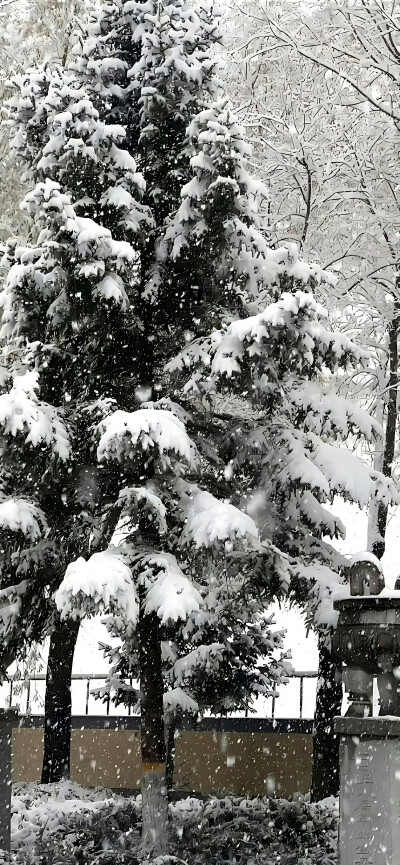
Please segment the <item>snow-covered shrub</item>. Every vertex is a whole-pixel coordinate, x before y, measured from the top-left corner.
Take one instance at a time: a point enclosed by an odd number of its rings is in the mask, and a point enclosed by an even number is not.
[[[282,865],[332,865],[336,862],[337,830],[337,811],[335,799],[330,799],[318,804],[310,804],[303,796],[297,796],[293,801],[261,798],[252,799],[227,797],[221,799],[213,798],[200,804],[199,800],[190,800],[190,807],[183,801],[171,806],[172,821],[181,839],[178,855],[191,863],[211,862],[216,865],[234,862],[238,865],[246,865],[250,862],[259,865],[271,865],[278,862]]]
[[[298,796],[292,801],[281,799],[230,797],[205,799],[189,798],[170,804],[170,819],[172,831],[171,856],[168,861],[178,861],[192,865],[233,865],[318,865],[336,865],[337,803],[333,798],[318,804],[310,804],[304,797]],[[126,798],[114,795],[110,790],[87,790],[68,781],[46,788],[40,785],[16,785],[13,801],[13,854],[9,861],[19,865],[116,865],[137,865],[141,861],[140,844],[140,798]]]
[[[52,838],[59,837],[68,838],[71,844],[71,824],[90,826],[92,822],[97,823],[98,816],[109,809],[114,809],[124,804],[125,800],[106,788],[87,789],[74,782],[65,781],[55,784],[46,785],[21,783],[14,786],[12,802],[12,848],[21,856],[30,858],[37,844],[43,848]]]

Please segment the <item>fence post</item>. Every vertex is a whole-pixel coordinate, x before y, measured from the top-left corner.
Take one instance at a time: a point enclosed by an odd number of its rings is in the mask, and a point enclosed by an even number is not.
[[[11,844],[11,793],[12,749],[12,732],[13,726],[16,726],[18,721],[18,713],[13,709],[1,709],[0,712],[0,849],[9,852]]]
[[[89,713],[89,708],[90,688],[90,679],[87,680],[86,691],[86,696],[85,713],[87,717]]]
[[[301,720],[303,716],[303,707],[304,687],[304,676],[300,676],[300,695],[299,712],[299,716]]]

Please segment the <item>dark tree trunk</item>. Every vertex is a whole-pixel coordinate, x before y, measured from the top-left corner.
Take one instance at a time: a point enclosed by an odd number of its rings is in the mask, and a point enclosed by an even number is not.
[[[166,753],[163,700],[164,686],[162,672],[162,662],[159,620],[155,613],[145,615],[142,609],[139,623],[141,714],[142,803],[142,815],[143,819],[142,840],[144,850],[158,856],[167,854],[168,846],[168,808],[166,778]]]
[[[329,647],[326,643],[323,635],[319,635],[319,669],[316,704],[316,710],[314,722],[312,779],[311,790],[311,801],[316,802],[329,796],[337,796],[339,789],[339,736],[334,733],[334,718],[341,715],[342,692],[341,672],[336,665]]]
[[[400,304],[396,300],[394,316],[389,327],[389,368],[388,395],[382,466],[382,473],[387,477],[391,477],[395,450],[397,420],[398,384],[398,367],[399,363],[398,340],[400,321]],[[377,516],[376,537],[372,547],[372,551],[380,560],[385,552],[385,540],[388,512],[388,506],[379,502],[377,509]],[[397,289],[400,290],[400,283],[397,279]]]
[[[176,748],[175,744],[177,724],[176,716],[171,714],[166,725],[166,785],[169,798],[173,788],[173,784],[175,765],[175,754]]]
[[[59,621],[51,635],[46,680],[44,738],[44,752],[41,782],[45,784],[58,781],[70,777],[71,706],[71,682],[73,658],[79,630],[79,622],[65,621]]]

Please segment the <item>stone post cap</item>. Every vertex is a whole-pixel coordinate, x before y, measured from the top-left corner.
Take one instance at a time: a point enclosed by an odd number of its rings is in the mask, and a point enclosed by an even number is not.
[[[385,585],[381,562],[372,554],[368,552],[364,552],[354,555],[350,563],[350,593],[352,596],[377,595],[384,589]]]

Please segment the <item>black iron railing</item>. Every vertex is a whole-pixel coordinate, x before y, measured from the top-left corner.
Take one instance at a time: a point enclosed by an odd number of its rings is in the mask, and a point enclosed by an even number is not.
[[[21,713],[28,715],[41,715],[44,711],[43,705],[32,711],[31,699],[36,683],[45,683],[46,675],[39,673],[24,679],[14,675],[2,686],[3,694],[3,704],[19,704]],[[107,678],[105,674],[78,674],[72,675],[72,684],[79,682],[84,683],[84,711],[75,711],[73,706],[73,716],[101,715],[101,709],[104,705],[106,717],[110,716],[111,699],[107,695],[104,703],[93,698],[93,686],[96,681],[96,690],[106,683]],[[305,693],[304,688],[305,681],[311,679],[316,680],[318,674],[314,671],[293,671],[290,678],[299,680],[299,691],[290,701],[290,717],[294,719],[312,719],[314,714],[312,698],[308,700],[308,714],[304,714]],[[263,712],[264,717],[274,720],[280,703],[285,697],[285,686],[282,686],[279,694],[270,698],[270,711]],[[118,716],[129,717],[132,713],[131,707],[120,705],[118,709]],[[43,698],[35,695],[37,703],[43,703],[44,691],[43,687]],[[94,711],[90,712],[91,697]],[[243,713],[243,717],[247,717],[248,713]],[[128,683],[132,686],[132,680]]]

